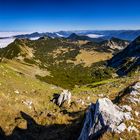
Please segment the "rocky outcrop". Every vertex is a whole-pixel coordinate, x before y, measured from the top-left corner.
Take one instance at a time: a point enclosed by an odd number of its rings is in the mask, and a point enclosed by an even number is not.
[[[133,86],[132,85],[129,89],[129,93],[131,95],[127,98],[128,100],[129,101],[134,104],[136,104],[140,103],[140,96],[139,98],[140,94],[140,82],[135,83]]]
[[[116,38],[111,38],[111,39],[98,42],[92,42],[94,41],[90,42],[86,42],[88,43],[82,45],[81,48],[85,49],[92,50],[99,52],[106,53],[104,52],[109,53],[115,54],[119,52],[125,48],[129,45],[129,42],[125,40],[123,40]]]
[[[117,96],[117,99],[119,96],[119,102],[115,102],[113,103],[111,100],[107,98],[98,99],[96,103],[97,104],[91,104],[88,110],[87,111],[85,121],[80,135],[78,140],[92,140],[98,138],[104,133],[107,131],[110,132],[121,133],[126,130],[129,132],[134,132],[139,133],[139,128],[135,122],[134,124],[134,120],[138,120],[140,112],[139,108],[140,100],[140,82],[135,82],[135,83],[128,87],[122,94]],[[117,103],[120,105],[118,106],[115,104],[114,103]]]
[[[117,53],[125,48],[129,45],[129,42],[125,40],[117,39],[119,38],[113,38],[113,36],[110,40],[106,40],[102,42],[101,43],[101,47],[104,48],[108,48],[108,52],[109,51],[113,53]]]
[[[61,94],[56,94],[58,95],[54,97],[52,101],[58,105],[59,106],[60,106],[65,102],[67,102],[69,105],[71,101],[71,92],[68,90],[63,90]]]
[[[123,132],[126,128],[126,125],[122,122],[127,119],[131,119],[131,114],[129,113],[122,112],[121,108],[120,108],[114,104],[113,104],[111,100],[107,98],[103,98],[98,100],[97,100],[96,104],[91,104],[91,105],[88,110],[86,114],[86,116],[83,128],[80,135],[78,140],[88,140],[96,138],[102,134],[107,131],[119,133]]]

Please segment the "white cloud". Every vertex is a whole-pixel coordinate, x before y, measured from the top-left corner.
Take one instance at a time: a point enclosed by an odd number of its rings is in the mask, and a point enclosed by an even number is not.
[[[6,47],[16,39],[14,38],[7,38],[5,39],[0,39],[0,48],[2,48]]]
[[[87,34],[86,36],[90,37],[91,38],[96,38],[103,37],[105,35],[93,34]]]
[[[11,37],[16,35],[27,34],[31,32],[0,32],[0,38],[7,37],[9,38],[0,39],[0,48],[2,48],[6,47],[15,40],[15,38]]]
[[[31,40],[37,40],[41,37],[30,37],[32,38],[28,38]]]
[[[12,36],[24,34],[28,34],[30,32],[0,32],[0,37],[12,37]]]
[[[58,33],[55,34],[59,36],[59,37],[63,37],[64,36]]]

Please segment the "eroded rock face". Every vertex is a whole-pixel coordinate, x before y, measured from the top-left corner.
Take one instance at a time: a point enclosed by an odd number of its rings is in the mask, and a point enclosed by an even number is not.
[[[103,41],[105,42],[101,45],[104,47],[107,47],[108,46],[110,51],[113,52],[119,52],[119,51],[124,49],[125,48],[129,45],[129,42],[127,41],[116,38],[112,37],[114,38],[109,39],[111,40]]]
[[[71,92],[68,90],[63,90],[61,94],[56,96],[53,100],[53,102],[54,102],[59,106],[61,106],[65,101],[66,103],[66,100],[69,105],[71,101]]]
[[[86,114],[86,117],[84,125],[78,140],[88,140],[93,139],[99,136],[105,132],[106,131],[114,132],[119,133],[125,130],[126,128],[125,124],[123,123],[122,123],[126,116],[128,119],[128,114],[126,115],[126,113],[122,112],[120,108],[117,106],[113,104],[111,100],[107,98],[105,98],[97,100],[96,104],[92,104]],[[130,116],[129,118],[131,118]]]

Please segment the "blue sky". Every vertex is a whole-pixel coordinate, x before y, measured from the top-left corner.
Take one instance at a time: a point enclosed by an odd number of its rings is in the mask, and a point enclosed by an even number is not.
[[[92,30],[113,29],[115,30],[120,29],[140,29],[140,0],[0,0],[0,31],[47,31],[70,30],[79,30],[94,29]]]

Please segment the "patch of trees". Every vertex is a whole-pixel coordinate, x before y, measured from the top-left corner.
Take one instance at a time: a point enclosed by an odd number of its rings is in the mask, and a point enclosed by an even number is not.
[[[77,65],[72,64],[74,63],[69,63],[61,62],[63,63],[56,64],[49,67],[48,69],[51,73],[51,76],[48,76],[42,77],[38,75],[36,75],[37,78],[48,83],[56,85],[64,88],[71,89],[75,87],[75,85],[79,85],[79,86],[92,83],[93,82],[97,82],[102,80],[107,79],[112,77],[113,69],[109,68],[106,67],[102,65],[102,68],[100,63],[92,65],[91,67],[85,67],[81,64]]]

